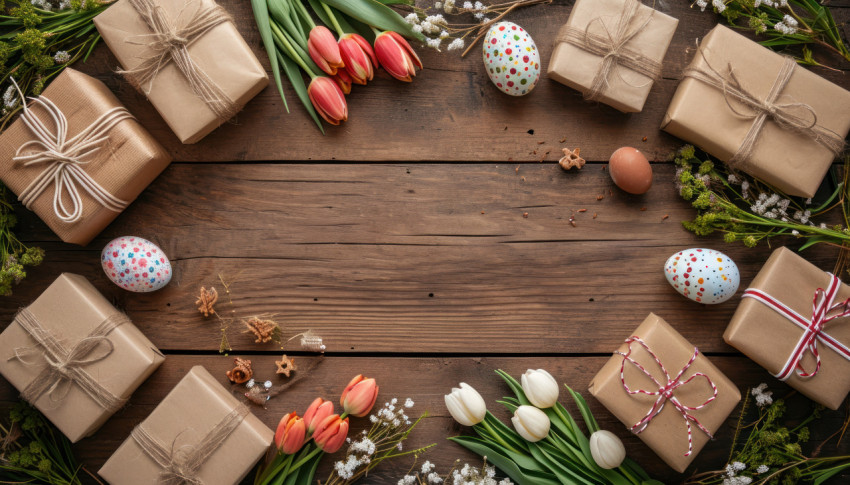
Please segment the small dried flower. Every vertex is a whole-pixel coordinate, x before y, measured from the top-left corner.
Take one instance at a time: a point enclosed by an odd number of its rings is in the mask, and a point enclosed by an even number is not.
[[[300,343],[301,347],[305,350],[316,352],[325,352],[326,347],[323,343],[323,339],[312,331],[308,331],[301,335]]]
[[[580,148],[576,148],[575,150],[571,150],[567,148],[563,149],[564,156],[559,160],[559,165],[565,170],[569,170],[574,167],[580,169],[587,163],[584,159],[580,157]]]
[[[282,374],[289,378],[291,372],[297,369],[293,359],[284,354],[280,361],[274,361],[277,367],[276,374]]]
[[[230,381],[239,384],[245,383],[253,377],[252,361],[236,357],[234,360],[235,367],[226,373],[226,375]]]
[[[205,287],[201,287],[197,301],[195,303],[198,307],[199,312],[203,314],[205,318],[215,313],[214,306],[218,299],[218,291],[212,286],[208,291]]]
[[[275,333],[279,331],[279,325],[271,319],[261,319],[255,316],[244,321],[244,324],[247,330],[245,331],[252,333],[256,338],[255,343],[266,343],[271,341],[275,338]]]

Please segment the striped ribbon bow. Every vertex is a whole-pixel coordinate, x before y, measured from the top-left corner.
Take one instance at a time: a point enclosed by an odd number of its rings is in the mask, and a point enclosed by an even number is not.
[[[638,434],[645,430],[653,419],[661,412],[667,402],[670,402],[683,417],[687,425],[688,439],[688,451],[683,456],[688,456],[693,452],[692,435],[692,422],[712,440],[713,434],[694,416],[689,412],[701,409],[716,399],[719,390],[708,375],[700,372],[695,373],[685,380],[681,378],[694,362],[699,354],[699,350],[695,346],[693,355],[673,379],[658,357],[640,337],[632,336],[625,341],[628,345],[628,351],[624,353],[618,352],[623,358],[620,371],[621,384],[629,395],[642,394],[658,397],[643,418],[630,428],[631,433]],[[675,391],[681,387],[686,385],[698,377],[704,377],[713,390],[713,395],[699,406],[689,406],[682,403],[675,395]],[[632,390],[625,381],[625,370],[626,362],[631,363],[658,386],[658,390],[652,391],[641,389]],[[667,381],[661,384],[644,366],[631,358],[633,342],[639,343],[658,365]]]
[[[812,317],[807,319],[777,299],[759,289],[749,288],[743,294],[743,298],[752,298],[766,305],[796,325],[804,330],[801,336],[780,372],[774,376],[785,382],[794,372],[801,378],[815,377],[820,369],[821,363],[818,347],[819,341],[835,351],[845,359],[850,360],[850,349],[824,331],[824,326],[831,321],[843,317],[850,316],[850,298],[842,302],[834,303],[841,285],[840,279],[829,273],[830,281],[826,290],[819,288],[814,292]],[[816,362],[814,370],[808,371],[802,366],[802,357],[809,351],[814,357]],[[835,310],[842,310],[830,316]]]

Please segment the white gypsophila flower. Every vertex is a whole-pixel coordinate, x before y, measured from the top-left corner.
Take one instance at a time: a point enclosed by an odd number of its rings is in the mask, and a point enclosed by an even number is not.
[[[715,9],[716,9],[717,13],[722,13],[726,8],[726,4],[725,6],[724,0],[712,0],[712,4]]]
[[[769,405],[773,403],[772,396],[772,391],[767,390],[767,383],[761,383],[760,385],[752,389],[751,392],[756,401],[756,405],[759,407],[763,407]]]
[[[465,1],[463,4],[463,8],[466,9],[471,10],[473,9],[473,5],[472,2],[468,1]]]
[[[3,104],[5,107],[10,109],[16,106],[18,99],[16,95],[16,90],[14,85],[10,85],[5,92],[3,96]]]
[[[742,471],[748,467],[745,463],[738,461],[734,461],[731,466],[734,470],[738,471]]]
[[[420,20],[418,15],[415,13],[411,13],[404,17],[404,19],[407,23],[411,25],[415,25],[419,24]]]
[[[401,479],[399,480],[397,485],[415,485],[416,483],[416,476],[410,475],[406,475]]]
[[[427,475],[427,483],[429,484],[433,484],[435,485],[444,483],[442,478],[439,474],[435,472],[432,472]]]
[[[474,9],[478,11],[484,12],[488,8],[480,1],[476,1],[474,5]]]
[[[442,7],[442,2],[435,2],[434,7],[436,9],[441,9]]]
[[[422,474],[426,474],[434,470],[435,466],[435,465],[428,460],[426,460],[422,465],[420,470]]]
[[[795,230],[792,230],[791,233],[793,236],[798,236],[800,235],[799,231]]]
[[[412,26],[412,30],[417,33],[422,33],[423,29],[421,25],[419,24],[417,24]]]
[[[70,8],[71,6],[70,0],[61,0],[58,6],[57,10],[64,10]]]
[[[805,205],[811,205],[812,203],[812,198],[807,198],[805,201]]]
[[[455,0],[445,0],[443,3],[443,10],[447,13],[451,13],[454,11],[455,7]]]
[[[441,39],[432,39],[428,38],[430,39],[426,39],[426,43],[427,47],[429,47],[439,51],[441,43]]]
[[[739,178],[734,174],[730,173],[729,175],[728,173],[727,179],[728,183],[733,184],[738,184],[741,182]]]
[[[446,25],[446,21],[442,14],[436,14],[434,15],[426,16],[425,21],[431,22],[432,24],[439,25]]]
[[[701,11],[705,11],[706,7],[707,9],[708,4],[707,0],[696,0],[695,5],[697,5],[700,9]]]
[[[58,64],[64,64],[70,61],[71,57],[70,54],[66,51],[57,51],[55,55],[54,56],[54,61]]]
[[[756,469],[756,473],[761,474],[767,473],[769,471],[769,467],[767,466],[768,465],[762,464]]]
[[[501,480],[498,485],[514,485],[514,484],[510,479],[506,478],[502,480]]]
[[[734,467],[730,464],[729,464],[725,466],[726,475],[731,478],[736,476],[736,471]]]
[[[742,197],[746,199],[747,197],[748,199],[748,191],[750,186],[748,181],[746,180],[745,180],[741,182]]]
[[[450,35],[448,31],[444,30],[442,30],[439,35],[438,37],[441,39],[446,39],[450,37]]]
[[[414,402],[411,398],[407,397],[404,403],[404,407],[407,408],[411,408],[413,407],[415,403]]]
[[[827,229],[828,227],[826,223],[821,223],[819,226],[820,229]]]

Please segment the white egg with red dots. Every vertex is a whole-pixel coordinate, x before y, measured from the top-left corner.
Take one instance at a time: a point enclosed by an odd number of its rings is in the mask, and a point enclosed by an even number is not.
[[[693,248],[677,252],[668,259],[664,268],[666,279],[674,289],[684,296],[696,302],[706,304],[717,304],[727,301],[736,293],[740,283],[740,275],[737,265],[726,255],[716,250],[701,248]]]
[[[538,82],[540,77],[540,56],[535,43],[526,30],[511,22],[499,22],[491,26],[484,40],[483,49],[483,59],[488,76],[498,89],[507,94],[514,96],[522,96],[531,92]]]
[[[147,239],[131,236],[115,238],[105,246],[102,252],[101,259],[102,267],[110,281],[122,288],[132,292],[150,292],[158,290],[167,285],[172,277],[172,268],[169,259],[157,245]]]

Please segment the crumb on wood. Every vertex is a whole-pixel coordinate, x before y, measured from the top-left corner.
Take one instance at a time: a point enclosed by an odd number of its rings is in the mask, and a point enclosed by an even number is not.
[[[484,214],[485,214],[485,211],[483,210],[479,213]]]
[[[518,164],[515,169],[515,173],[518,173],[520,168],[520,167]]]
[[[577,227],[577,225],[573,216],[570,216],[569,220],[570,224],[574,227]]]
[[[586,212],[587,210],[586,208],[582,208],[582,209],[577,210],[577,212],[582,213]]]
[[[640,211],[646,211],[647,209],[646,207],[642,207],[641,206]]]
[[[669,218],[669,215],[665,214],[662,218],[662,220],[665,220]]]
[[[643,142],[646,142],[647,141],[647,137],[645,135],[642,139]]]
[[[597,218],[597,213],[593,213],[593,214],[592,218],[595,219]]]
[[[525,176],[522,176],[521,179],[521,181],[525,182],[526,180]]]
[[[528,218],[529,214],[528,212],[524,212],[523,214],[523,218]]]
[[[596,200],[599,201],[603,200],[604,199],[604,195],[600,195],[602,194],[598,195],[597,194]]]
[[[544,141],[538,141],[537,144],[540,145],[544,144],[546,142]]]
[[[602,165],[602,171],[607,171],[607,165]]]
[[[564,143],[565,142],[567,138],[565,137],[564,137],[558,141],[561,143]]]

